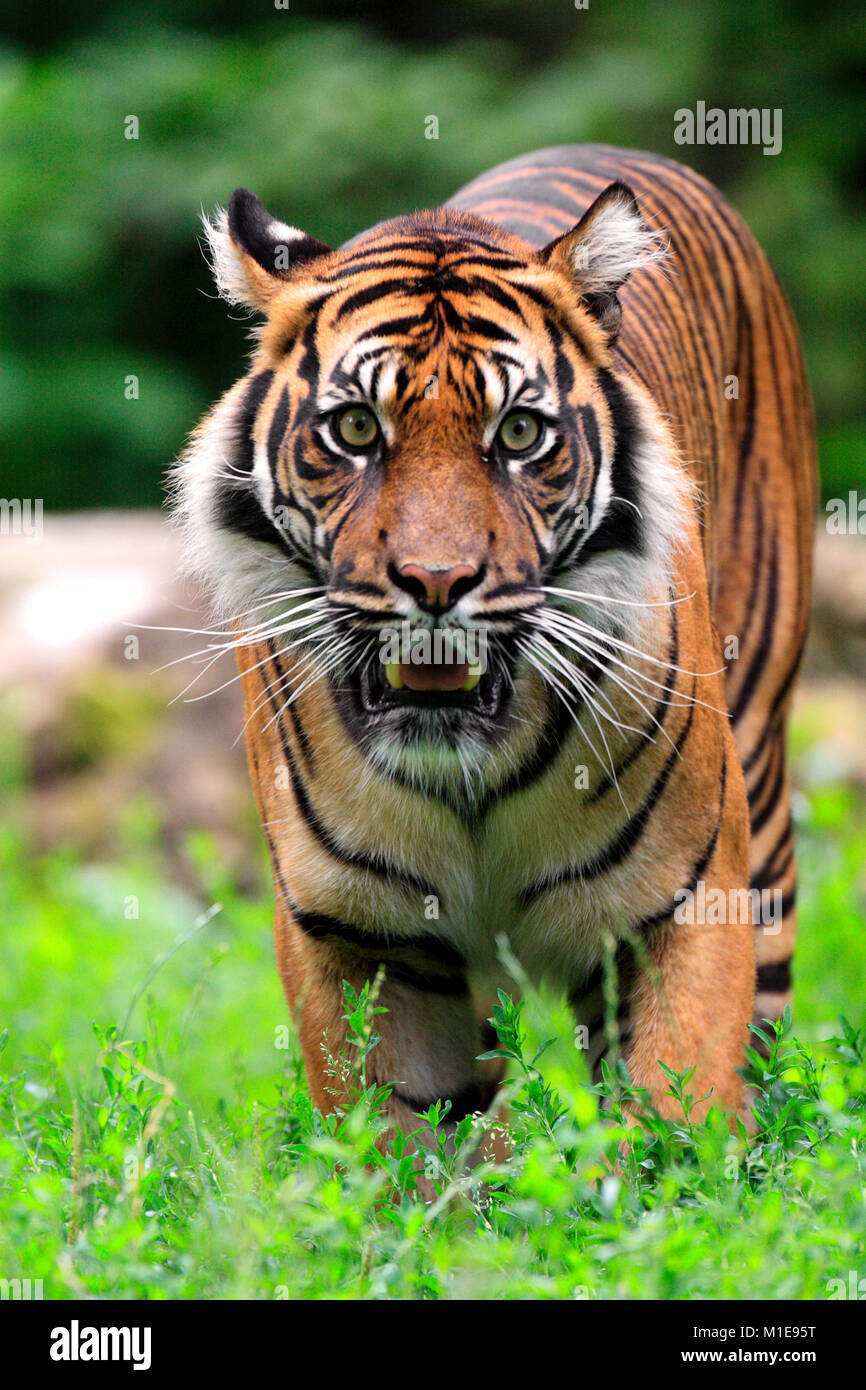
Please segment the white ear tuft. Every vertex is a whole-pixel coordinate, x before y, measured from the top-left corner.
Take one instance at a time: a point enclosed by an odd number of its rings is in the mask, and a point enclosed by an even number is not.
[[[233,242],[229,230],[227,210],[218,206],[211,217],[202,211],[202,223],[208,249],[209,262],[219,295],[230,304],[256,308],[257,302],[252,293],[241,254]]]
[[[650,229],[645,221],[632,191],[623,183],[613,183],[597,198],[575,227],[546,246],[539,254],[541,261],[560,271],[571,283],[584,308],[596,319],[611,344],[615,339],[620,327],[621,309],[616,293],[634,271],[667,258],[669,248],[663,235]]]
[[[260,199],[246,188],[239,188],[233,193],[228,210],[217,208],[212,219],[203,218],[205,234],[209,247],[213,272],[220,294],[230,302],[267,311],[269,303],[282,287],[300,271],[306,271],[310,264],[330,254],[330,248],[302,231],[272,217]]]
[[[635,271],[647,265],[665,260],[669,252],[663,238],[646,224],[632,192],[624,184],[614,184],[600,196],[568,238],[571,263],[582,290],[588,295],[603,295],[615,293]]]

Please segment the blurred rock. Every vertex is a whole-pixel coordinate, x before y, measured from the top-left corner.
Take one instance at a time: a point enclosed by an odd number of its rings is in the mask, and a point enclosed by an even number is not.
[[[807,678],[824,678],[835,671],[848,672],[866,681],[866,536],[829,534],[821,523],[816,527],[812,625],[804,663],[804,673]]]
[[[108,850],[123,816],[153,814],[158,822],[155,833],[177,868],[186,832],[205,828],[213,834],[226,863],[243,874],[257,834],[245,767],[242,697],[237,682],[194,704],[177,697],[202,667],[191,661],[160,669],[204,646],[205,639],[155,628],[201,628],[208,622],[203,608],[177,577],[178,538],[158,512],[116,512],[46,515],[41,541],[5,536],[0,551],[0,691],[6,726],[17,729],[24,781],[31,785],[27,818],[38,846],[73,844],[89,855]],[[225,655],[189,694],[214,689],[234,674],[233,658]]]
[[[792,745],[794,773],[798,783],[804,787],[842,781],[866,788],[866,585],[866,536],[830,534],[820,520],[815,532],[815,563],[811,626],[803,663],[803,672],[795,700],[796,735]]]

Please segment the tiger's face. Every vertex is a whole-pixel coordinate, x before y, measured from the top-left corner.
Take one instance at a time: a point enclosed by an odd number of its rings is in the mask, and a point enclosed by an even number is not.
[[[328,642],[302,630],[362,743],[379,760],[450,752],[474,757],[500,740],[512,717],[515,693],[538,660],[540,636],[526,625],[551,602],[551,590],[610,571],[612,556],[626,567],[644,552],[639,407],[612,370],[611,347],[620,320],[616,292],[634,266],[660,254],[628,190],[616,184],[597,201],[575,229],[540,252],[469,214],[440,211],[384,224],[335,252],[272,219],[254,196],[241,190],[210,233],[218,282],[226,296],[265,310],[266,320],[254,369],[214,414],[226,463],[209,493],[210,523],[233,537],[229,571],[268,571],[271,592],[310,592]]]

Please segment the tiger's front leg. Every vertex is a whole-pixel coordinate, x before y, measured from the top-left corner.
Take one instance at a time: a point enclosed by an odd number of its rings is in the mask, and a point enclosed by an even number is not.
[[[686,1088],[698,1102],[707,1099],[695,1112],[700,1119],[710,1104],[718,1106],[733,1118],[743,1105],[743,1083],[737,1071],[744,1063],[743,1051],[753,1007],[755,967],[752,925],[682,925],[670,918],[653,930],[646,942],[646,963],[637,972],[629,996],[629,1036],[623,1049],[633,1086],[647,1089],[652,1105],[667,1118],[682,1118],[680,1103],[667,1094],[669,1083],[659,1066],[659,1060],[680,1073],[693,1065],[696,1069]],[[710,890],[728,891],[711,881]]]
[[[434,940],[378,947],[350,925],[327,915],[287,908],[282,902],[277,908],[275,935],[279,970],[297,1025],[313,1101],[325,1113],[351,1102],[351,1088],[340,1068],[340,1057],[348,1058],[344,980],[358,992],[384,968],[376,1003],[388,1010],[374,1019],[380,1040],[366,1061],[366,1083],[393,1086],[385,1108],[388,1119],[405,1133],[419,1129],[418,1114],[442,1099],[451,1103],[443,1127],[450,1135],[464,1116],[488,1109],[502,1075],[498,1065],[475,1060],[488,1043],[468,987],[460,955]],[[496,1136],[484,1151],[502,1157]],[[419,1186],[423,1196],[434,1196],[424,1181]]]
[[[731,1120],[743,1109],[743,1081],[737,1072],[744,1064],[755,997],[753,901],[748,888],[748,825],[744,787],[732,739],[727,740],[718,820],[690,882],[675,893],[667,909],[661,909],[640,919],[622,940],[615,963],[615,989],[608,989],[608,1008],[604,1009],[602,971],[598,971],[590,1008],[596,1041],[590,1043],[590,1060],[597,1074],[601,1057],[618,1044],[634,1087],[646,1089],[651,1104],[666,1118],[682,1118],[681,1105],[667,1093],[670,1083],[660,1067],[659,1061],[680,1073],[694,1066],[694,1072],[686,1088],[697,1101],[707,1100],[694,1111],[699,1119],[711,1104],[724,1110]],[[611,1018],[610,994],[617,996],[617,1018]]]

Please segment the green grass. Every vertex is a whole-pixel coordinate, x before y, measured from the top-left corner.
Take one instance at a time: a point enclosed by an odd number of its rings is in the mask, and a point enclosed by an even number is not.
[[[0,1027],[6,1026],[0,1069],[0,1278],[42,1279],[45,1297],[216,1298],[827,1298],[850,1271],[866,1275],[866,1114],[862,982],[864,957],[863,802],[851,789],[816,785],[800,797],[801,924],[793,1032],[776,1042],[767,1066],[752,1058],[761,1095],[756,1136],[730,1135],[718,1115],[695,1124],[686,1098],[677,1124],[650,1118],[621,1152],[623,1079],[610,1073],[600,1090],[588,1086],[565,1005],[529,991],[520,1007],[501,996],[495,1024],[509,1061],[512,1158],[499,1169],[484,1160],[477,1120],[460,1123],[456,1154],[434,1146],[425,1163],[439,1197],[431,1206],[412,1199],[416,1168],[401,1136],[379,1157],[381,1095],[365,1085],[365,1061],[376,1040],[371,1000],[346,999],[354,1042],[343,1060],[354,1078],[356,1101],[342,1116],[323,1118],[311,1104],[272,958],[266,870],[255,902],[243,897],[223,874],[206,836],[187,846],[189,894],[167,882],[161,856],[158,808],[140,802],[115,815],[117,845],[110,862],[81,864],[71,853],[33,854],[26,841],[14,795],[0,842],[0,899],[5,935],[0,985]]]

